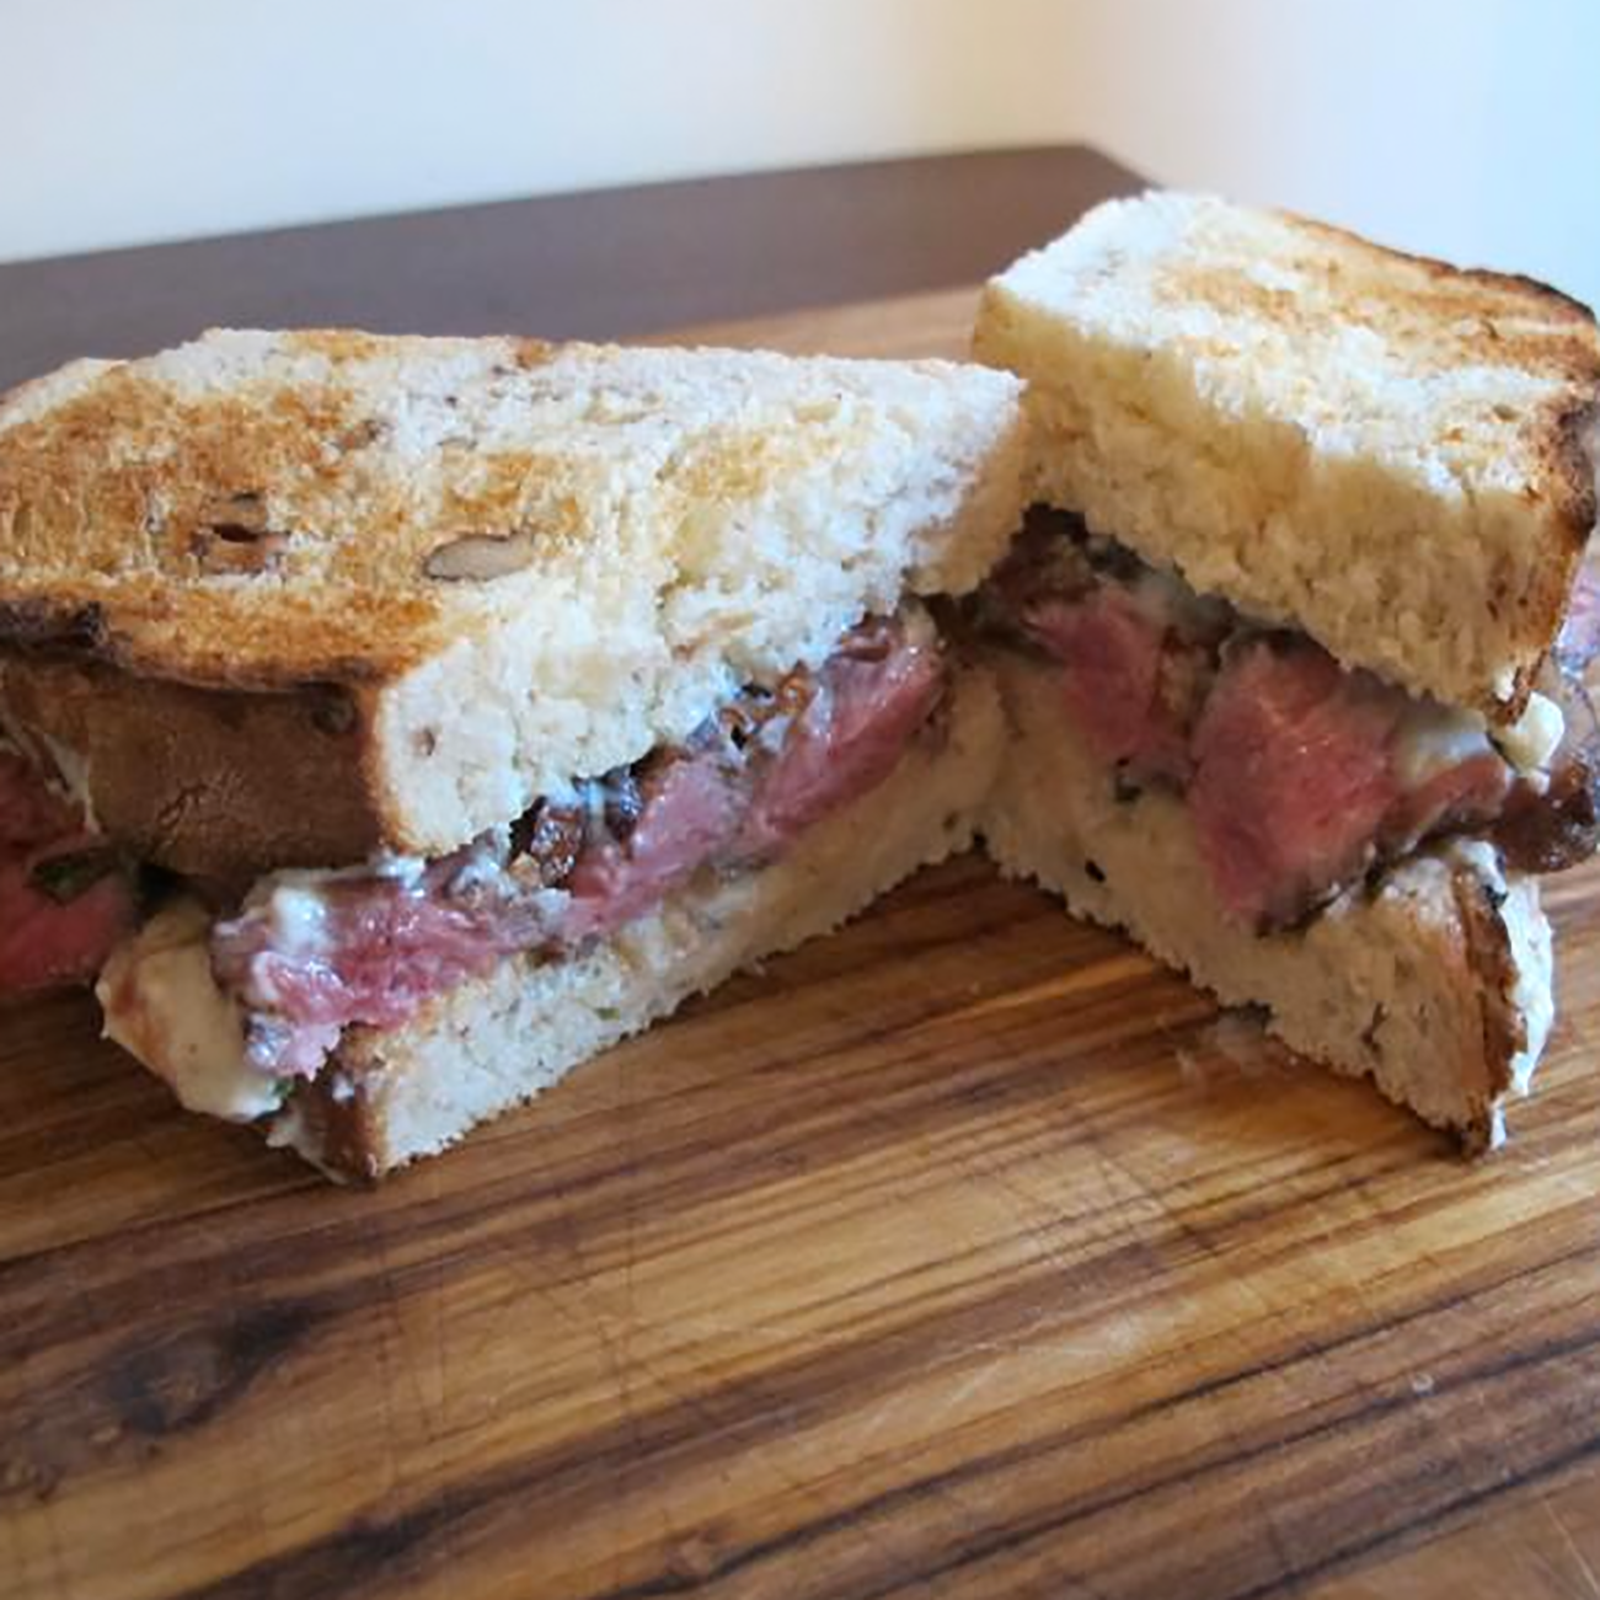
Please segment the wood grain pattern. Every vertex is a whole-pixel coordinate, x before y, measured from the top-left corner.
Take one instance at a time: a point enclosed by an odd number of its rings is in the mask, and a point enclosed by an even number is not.
[[[1600,872],[1554,883],[1563,1011],[1534,1100],[1516,1109],[1511,1148],[1476,1167],[1373,1095],[1260,1046],[1117,938],[1070,923],[1050,900],[966,860],[923,875],[841,936],[771,965],[379,1193],[338,1192],[242,1133],[186,1117],[96,1034],[88,1002],[66,998],[0,1016],[0,1594],[32,1600],[373,1595],[864,1600],[879,1597],[1581,1596],[1600,1591],[1600,1007]],[[960,344],[970,293],[741,325],[732,335],[789,348],[952,353]]]

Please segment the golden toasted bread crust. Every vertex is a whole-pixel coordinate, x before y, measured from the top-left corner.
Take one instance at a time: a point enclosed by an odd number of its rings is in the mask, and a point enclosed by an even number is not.
[[[132,364],[86,363],[82,380],[38,379],[0,402],[0,644],[58,642],[133,671],[212,686],[262,688],[396,676],[472,624],[501,583],[574,582],[618,555],[628,514],[659,521],[664,542],[692,505],[759,495],[791,472],[861,441],[864,419],[832,401],[890,378],[908,399],[954,369],[945,363],[797,362],[753,352],[685,352],[542,343],[534,340],[386,338],[340,329],[280,333],[218,331],[193,344]],[[752,402],[766,388],[791,410],[783,432]]]
[[[1439,310],[1452,310],[1458,290],[1465,284],[1477,285],[1487,295],[1499,295],[1504,308],[1514,311],[1522,310],[1530,298],[1544,301],[1548,316],[1569,322],[1575,330],[1594,325],[1594,313],[1586,304],[1543,282],[1528,276],[1475,267],[1463,267],[1445,260],[1376,243],[1352,231],[1284,208],[1272,213],[1311,236],[1319,236],[1356,256],[1367,255],[1378,269],[1396,262],[1408,262],[1442,285]]]
[[[447,341],[388,339],[341,330],[280,334],[221,333],[142,362],[92,365],[81,383],[45,378],[12,393],[0,408],[0,645],[57,643],[132,671],[210,686],[261,688],[395,676],[437,648],[454,597],[449,582],[426,574],[428,555],[458,530],[510,530],[525,514],[525,480],[538,469],[538,447],[502,419],[498,432],[484,424],[514,406],[531,370],[548,360],[553,347],[529,340]],[[436,412],[423,427],[411,415],[425,405]],[[540,538],[558,542],[566,529],[542,527]],[[465,409],[458,436],[444,419]]]
[[[1547,498],[1554,514],[1553,530],[1568,535],[1577,553],[1569,567],[1553,562],[1552,599],[1563,614],[1572,579],[1597,518],[1597,461],[1600,457],[1600,350],[1595,313],[1584,303],[1533,277],[1455,265],[1439,259],[1378,245],[1357,234],[1291,211],[1276,213],[1312,237],[1326,239],[1354,259],[1366,258],[1388,293],[1405,293],[1417,315],[1436,317],[1435,338],[1456,332],[1462,363],[1476,359],[1523,366],[1559,380],[1566,388],[1528,410],[1522,436],[1534,468],[1531,478],[1535,492]],[[1414,268],[1425,282],[1407,287],[1390,275],[1399,262]],[[1559,614],[1548,624],[1552,639],[1562,620]]]

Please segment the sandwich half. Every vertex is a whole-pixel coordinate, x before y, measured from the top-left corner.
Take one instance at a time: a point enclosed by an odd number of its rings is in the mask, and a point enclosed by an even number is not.
[[[974,337],[978,358],[1027,378],[1035,444],[1027,529],[973,610],[1000,681],[1008,722],[1002,773],[981,828],[1000,864],[1062,893],[1074,911],[1123,928],[1229,1003],[1259,1005],[1291,1046],[1377,1087],[1475,1148],[1497,1140],[1506,1092],[1525,1087],[1552,1021],[1551,952],[1536,876],[1584,860],[1596,847],[1595,728],[1581,676],[1594,647],[1591,598],[1577,580],[1595,514],[1595,427],[1600,408],[1600,345],[1590,311],[1541,285],[1394,253],[1320,224],[1191,195],[1153,194],[1106,204],[988,285]]]
[[[434,1151],[740,967],[834,925],[920,864],[964,846],[998,760],[999,712],[993,681],[943,636],[926,601],[970,592],[1006,547],[1023,505],[1024,421],[1016,378],[980,368],[477,340],[223,331],[145,361],[75,364],[0,403],[0,985],[13,992],[97,970],[107,1030],[197,1109],[253,1123],[329,1170],[372,1178]]]

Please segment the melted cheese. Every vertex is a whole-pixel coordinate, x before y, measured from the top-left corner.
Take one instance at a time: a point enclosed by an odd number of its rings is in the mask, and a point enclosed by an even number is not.
[[[1496,742],[1504,755],[1520,771],[1527,772],[1545,769],[1565,735],[1564,719],[1560,706],[1542,694],[1532,693],[1522,715],[1516,723],[1496,733]]]
[[[327,908],[324,896],[315,887],[281,884],[272,890],[268,902],[268,915],[276,947],[288,957],[302,958],[318,954],[326,944]]]
[[[186,1108],[234,1121],[251,1121],[281,1108],[285,1082],[252,1066],[247,1056],[242,1016],[236,1003],[222,992],[212,978],[208,938],[211,918],[194,900],[180,899],[161,909],[138,934],[115,950],[95,990],[105,1013],[105,1034],[165,1081]]]
[[[1426,701],[1408,709],[1396,735],[1393,753],[1394,774],[1405,789],[1414,790],[1424,787],[1430,779],[1475,756],[1492,751],[1483,719],[1475,713],[1448,709]]]
[[[1553,701],[1538,693],[1531,695],[1522,717],[1509,727],[1490,730],[1479,713],[1440,706],[1433,702],[1417,702],[1408,712],[1396,738],[1394,756],[1396,775],[1407,788],[1419,788],[1430,778],[1460,762],[1495,748],[1520,775],[1533,778],[1542,773],[1561,743],[1565,730],[1562,712]]]

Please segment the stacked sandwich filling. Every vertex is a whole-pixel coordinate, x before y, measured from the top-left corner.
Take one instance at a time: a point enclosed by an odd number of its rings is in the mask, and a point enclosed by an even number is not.
[[[16,746],[0,739],[0,996],[91,979],[135,920],[131,883],[116,857],[91,828],[83,808],[54,769],[47,752],[32,760]]]
[[[1569,865],[1593,853],[1596,843],[1594,720],[1578,678],[1590,644],[1574,635],[1516,726],[1492,729],[1475,715],[1412,696],[1365,671],[1349,671],[1303,633],[1259,625],[1220,600],[1198,596],[1175,576],[1152,569],[1114,541],[1091,537],[1081,521],[1036,507],[1013,553],[996,573],[978,606],[984,626],[1055,670],[1067,713],[1088,750],[1127,799],[1154,785],[1182,796],[1218,900],[1229,916],[1259,933],[1296,926],[1349,886],[1408,855],[1424,841],[1455,833],[1487,834],[1514,868],[1542,871]]]
[[[431,999],[525,951],[555,961],[615,933],[706,872],[726,877],[769,865],[814,824],[875,787],[892,774],[912,740],[937,737],[948,676],[946,654],[928,614],[910,605],[892,618],[872,618],[847,633],[818,670],[795,670],[773,687],[747,687],[680,744],[658,748],[637,763],[540,798],[522,818],[439,860],[389,856],[346,870],[280,872],[261,880],[234,911],[208,929],[210,974],[242,1013],[249,1068],[281,1080],[315,1074],[351,1024],[390,1028],[405,1023]],[[138,986],[118,979],[106,986],[111,1014],[136,1003]]]

